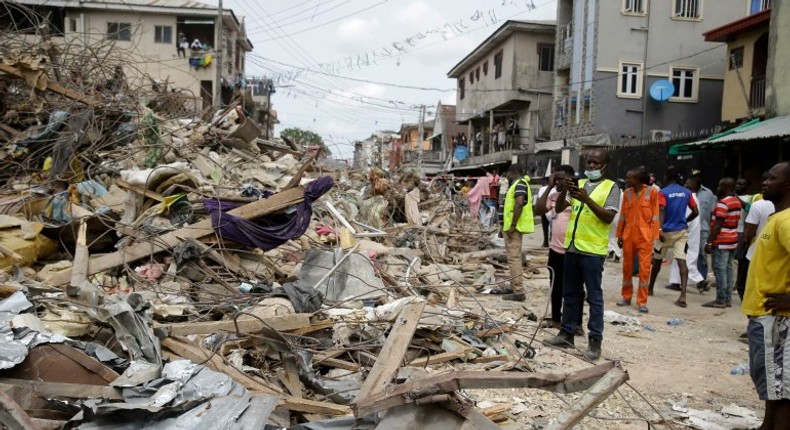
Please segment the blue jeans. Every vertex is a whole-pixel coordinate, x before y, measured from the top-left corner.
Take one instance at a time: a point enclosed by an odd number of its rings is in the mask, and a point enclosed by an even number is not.
[[[708,257],[704,250],[706,244],[709,237],[709,231],[700,231],[700,244],[699,257],[697,261],[697,268],[699,272],[703,279],[707,279],[708,271]]]
[[[587,301],[590,308],[588,322],[588,331],[591,338],[602,339],[604,327],[603,315],[604,311],[604,302],[602,288],[602,275],[605,256],[592,256],[571,252],[566,252],[565,257],[563,275],[563,301],[561,330],[571,335],[582,322],[581,317],[586,286]]]
[[[712,265],[717,285],[716,300],[725,303],[731,303],[734,283],[733,268],[733,262],[736,250],[728,250],[712,249]]]

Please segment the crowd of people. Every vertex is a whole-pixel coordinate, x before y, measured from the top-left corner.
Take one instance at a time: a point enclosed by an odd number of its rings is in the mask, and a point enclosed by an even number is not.
[[[593,150],[587,156],[583,177],[578,177],[571,166],[563,165],[554,168],[546,186],[532,199],[530,179],[517,165],[507,171],[507,190],[504,194],[502,228],[510,271],[510,285],[497,290],[505,300],[525,301],[521,250],[523,235],[534,232],[534,217],[539,216],[546,221],[544,246],[548,247],[551,286],[551,317],[542,323],[544,327],[558,329],[557,335],[545,340],[545,345],[561,348],[575,348],[575,337],[584,333],[582,325],[584,301],[588,304],[588,345],[583,356],[592,361],[601,357],[604,326],[603,268],[615,242],[622,267],[621,297],[614,305],[623,307],[635,305],[637,312],[646,313],[657,277],[665,262],[671,264],[668,288],[680,292],[674,304],[685,309],[687,288],[690,280],[702,294],[712,288],[708,278],[708,259],[710,255],[716,293],[715,298],[701,305],[710,308],[727,308],[733,305],[733,290],[739,294],[742,312],[747,316],[746,338],[749,345],[750,372],[760,398],[766,401],[765,429],[786,428],[790,418],[790,372],[783,373],[785,348],[790,349],[790,162],[778,163],[763,175],[762,193],[749,195],[747,180],[725,177],[718,182],[715,193],[703,185],[699,171],[694,171],[684,182],[679,170],[671,165],[658,182],[643,165],[628,171],[622,188],[605,176],[610,157],[605,150]]]

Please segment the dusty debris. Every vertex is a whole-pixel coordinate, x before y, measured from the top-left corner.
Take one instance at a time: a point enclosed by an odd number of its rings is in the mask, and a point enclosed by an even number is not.
[[[469,219],[458,197],[449,198],[440,184],[423,182],[414,172],[334,171],[291,142],[262,140],[259,127],[245,112],[243,95],[219,111],[185,112],[177,92],[133,86],[116,67],[122,59],[112,56],[102,59],[70,53],[62,62],[82,65],[84,75],[23,52],[38,52],[11,33],[0,51],[0,77],[32,96],[28,100],[13,93],[2,102],[11,109],[0,117],[0,396],[18,426],[37,419],[59,426],[109,428],[116,424],[162,429],[192,427],[198,422],[220,428],[302,427],[297,428],[399,428],[430,415],[440,428],[491,429],[516,415],[537,420],[548,417],[527,407],[528,401],[475,405],[466,391],[483,389],[534,388],[557,393],[584,393],[566,411],[553,415],[549,428],[570,428],[629,377],[616,363],[547,369],[536,349],[531,346],[538,329],[537,317],[528,309],[496,309],[480,303],[509,273],[496,229]],[[544,251],[526,254],[530,280],[547,283]]]

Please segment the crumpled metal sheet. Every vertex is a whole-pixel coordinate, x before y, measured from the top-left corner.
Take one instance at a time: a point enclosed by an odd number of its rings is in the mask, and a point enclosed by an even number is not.
[[[336,302],[352,298],[356,300],[379,297],[385,294],[384,282],[377,276],[373,265],[368,257],[359,253],[352,253],[322,285],[316,285],[321,279],[345,254],[343,250],[338,249],[333,252],[332,251],[310,250],[306,253],[298,276],[301,282],[308,285],[315,285],[315,288],[323,294],[327,302]]]
[[[21,312],[32,307],[32,305],[27,299],[22,291],[18,291],[0,302],[0,369],[9,369],[24,361],[28,351],[26,344],[16,339],[11,329],[10,324],[11,320]]]
[[[82,403],[80,412],[74,416],[67,427],[94,430],[130,430],[134,429],[161,430],[243,430],[264,428],[280,397],[267,395],[253,396],[243,387],[224,374],[186,360],[178,360],[167,364],[161,370],[162,377],[136,387],[123,388],[122,393],[126,403],[110,403],[102,399],[89,400]]]

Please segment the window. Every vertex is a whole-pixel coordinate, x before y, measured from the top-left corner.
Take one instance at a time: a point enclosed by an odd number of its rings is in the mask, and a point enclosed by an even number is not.
[[[172,26],[155,26],[155,38],[154,43],[164,43],[168,44],[172,43]]]
[[[69,21],[69,31],[72,32],[76,32],[77,30],[77,23],[76,19],[70,18]]]
[[[459,78],[458,83],[458,87],[459,97],[461,100],[464,99],[465,95],[465,83],[464,78]]]
[[[477,67],[475,71],[475,79],[479,81],[480,79],[480,67]]]
[[[686,68],[672,68],[670,74],[675,90],[672,98],[676,101],[696,101],[698,93],[698,69]]]
[[[499,53],[495,54],[493,61],[494,63],[494,69],[495,67],[494,74],[496,80],[502,76],[502,71],[503,53],[501,50]]]
[[[542,44],[538,45],[539,63],[539,71],[546,71],[550,72],[554,71],[554,45],[549,45]]]
[[[702,0],[674,0],[674,12],[673,17],[677,18],[688,19],[701,19],[702,15],[701,10],[701,4]]]
[[[649,0],[623,0],[623,14],[635,14],[642,15],[646,14],[646,2]]]
[[[119,23],[107,22],[107,38],[111,40],[127,41],[131,40],[131,23]]]
[[[474,71],[471,71],[469,74],[469,78],[470,84],[473,84],[475,80],[474,77]]]
[[[732,70],[743,67],[744,47],[739,47],[731,49],[729,57],[729,69]]]
[[[749,14],[755,14],[771,8],[772,0],[750,0],[750,5]]]
[[[488,61],[485,61],[483,64],[483,72],[484,76],[487,76],[488,70]]]
[[[620,63],[617,95],[620,97],[641,97],[642,93],[642,75],[641,71],[642,67],[642,63]]]

